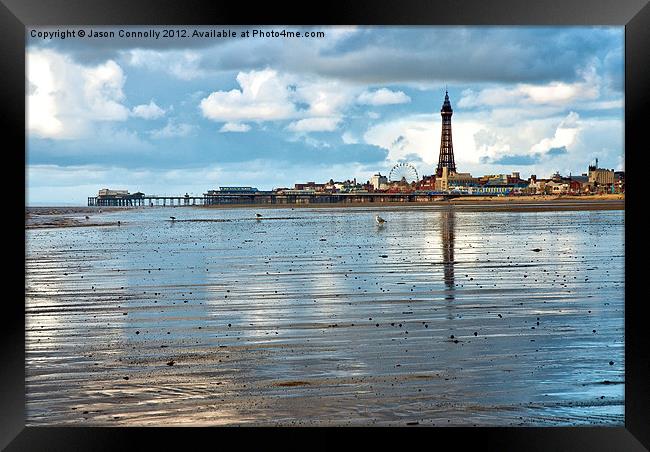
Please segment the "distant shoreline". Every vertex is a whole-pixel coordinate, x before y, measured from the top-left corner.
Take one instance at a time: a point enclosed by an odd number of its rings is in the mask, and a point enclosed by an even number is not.
[[[519,211],[532,212],[558,211],[605,210],[625,210],[625,202],[624,195],[603,195],[601,196],[537,196],[515,197],[469,197],[427,202],[363,202],[331,203],[295,204],[229,204],[198,206],[193,206],[204,209],[218,209],[239,208],[262,209],[282,209],[311,208],[326,209],[365,208],[396,208],[402,210],[425,208],[443,208],[452,205],[460,211],[506,211],[515,212]]]
[[[413,205],[436,206],[449,204],[488,203],[511,204],[524,204],[534,202],[555,202],[570,201],[585,202],[608,201],[625,201],[625,194],[605,194],[603,195],[541,195],[519,196],[466,196],[449,200],[402,202],[347,202],[325,203],[309,203],[301,204],[297,203],[279,204],[226,204],[204,205],[174,206],[152,206],[156,207],[189,207],[212,208],[248,207],[263,208],[327,207],[336,206],[344,207]],[[108,212],[129,209],[152,208],[148,206],[137,207],[93,206],[26,206],[26,213],[38,215],[85,213],[96,213],[100,210]]]
[[[107,222],[97,221],[97,216],[108,212],[112,212],[166,208],[225,209],[302,209],[306,208],[329,209],[340,209],[351,208],[417,210],[423,208],[443,208],[452,206],[459,211],[498,212],[533,212],[607,210],[625,210],[625,197],[620,195],[570,196],[481,197],[470,197],[428,202],[317,203],[307,204],[234,204],[182,206],[128,207],[55,207],[26,207],[25,229],[103,226],[117,226],[117,221]],[[88,220],[84,216],[91,216]]]

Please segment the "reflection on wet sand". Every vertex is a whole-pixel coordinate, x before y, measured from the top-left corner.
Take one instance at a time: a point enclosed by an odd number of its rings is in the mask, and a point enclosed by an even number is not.
[[[455,287],[454,274],[454,243],[455,221],[455,213],[451,205],[449,209],[441,211],[440,216],[440,225],[444,274],[444,279],[447,290],[445,300],[454,301],[454,291]]]
[[[162,209],[106,213],[106,221],[122,221],[122,227],[27,230],[26,287],[27,424],[41,425],[407,425],[623,425],[624,356],[623,351],[623,211],[561,212],[475,212],[455,207],[379,211],[386,224],[376,224],[377,209],[279,209],[257,221],[251,209]]]

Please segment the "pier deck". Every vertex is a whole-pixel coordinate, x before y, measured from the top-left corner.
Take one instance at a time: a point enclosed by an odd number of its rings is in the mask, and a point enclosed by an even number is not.
[[[96,197],[88,197],[88,206],[183,206],[206,205],[241,204],[261,205],[268,204],[301,204],[324,203],[353,203],[394,202],[430,202],[438,200],[457,198],[463,195],[457,194],[431,193],[328,193],[294,194],[261,193],[232,193],[201,196],[154,196]]]

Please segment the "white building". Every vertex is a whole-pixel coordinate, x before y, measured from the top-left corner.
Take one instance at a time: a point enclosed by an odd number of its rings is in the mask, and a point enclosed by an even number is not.
[[[550,181],[546,183],[546,187],[549,187],[550,189],[551,194],[563,194],[568,193],[569,189],[569,184],[567,183]]]
[[[128,196],[129,194],[128,190],[118,190],[104,189],[100,189],[98,193],[99,198],[100,197],[111,197]]]
[[[377,190],[386,189],[388,186],[388,180],[387,176],[383,176],[379,173],[377,173],[370,178],[370,183],[376,191]]]

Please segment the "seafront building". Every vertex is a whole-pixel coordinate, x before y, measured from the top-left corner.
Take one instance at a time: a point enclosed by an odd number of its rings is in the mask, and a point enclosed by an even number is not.
[[[614,184],[615,180],[615,173],[613,169],[610,170],[606,169],[598,168],[598,159],[596,159],[596,163],[593,167],[590,164],[588,174],[590,184],[605,185],[609,185]]]
[[[470,173],[461,173],[451,172],[447,166],[442,166],[442,173],[435,181],[435,188],[437,191],[460,190],[465,190],[470,189],[473,187],[478,187],[478,179],[474,178]]]
[[[385,190],[389,188],[388,180],[387,176],[382,176],[381,173],[377,173],[371,177],[370,181],[370,185],[372,185],[373,189],[377,191],[381,190]]]

